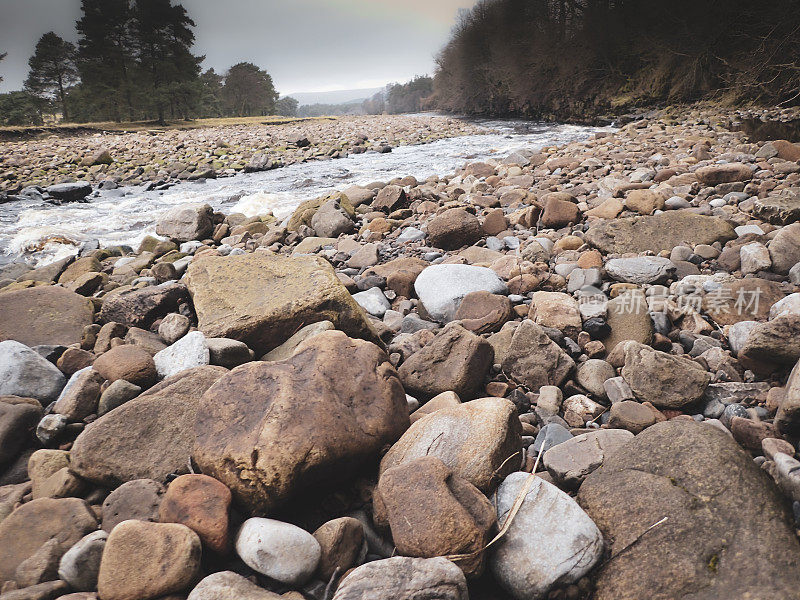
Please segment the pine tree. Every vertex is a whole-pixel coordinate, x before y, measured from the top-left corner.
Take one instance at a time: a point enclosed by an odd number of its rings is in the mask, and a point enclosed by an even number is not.
[[[123,111],[127,110],[128,120],[134,121],[134,89],[132,73],[134,64],[131,50],[130,27],[130,10],[128,0],[81,0],[83,15],[75,25],[80,36],[78,51],[78,67],[85,93],[83,97],[90,98],[95,106],[90,112],[111,118],[116,121],[122,121]]]
[[[194,42],[193,28],[195,24],[181,4],[173,5],[170,0],[135,0],[132,13],[132,36],[141,78],[146,87],[150,90],[150,101],[160,123],[164,122],[166,110],[170,109],[171,116],[187,116],[189,107],[194,101],[193,97],[197,88],[193,85],[199,76],[200,64],[204,58],[193,55],[190,50]]]
[[[7,55],[6,53],[0,53],[0,63]],[[3,80],[3,78],[1,75],[0,78],[0,84]]]
[[[43,35],[37,43],[34,54],[29,61],[30,71],[24,86],[26,90],[33,95],[43,99],[56,98],[61,107],[64,121],[69,120],[69,114],[66,98],[66,89],[78,81],[78,73],[75,64],[75,47],[51,31]]]
[[[231,67],[226,77],[223,93],[230,114],[234,116],[251,116],[255,114],[265,115],[274,113],[278,96],[273,84],[271,76],[264,70],[251,63],[243,62]]]

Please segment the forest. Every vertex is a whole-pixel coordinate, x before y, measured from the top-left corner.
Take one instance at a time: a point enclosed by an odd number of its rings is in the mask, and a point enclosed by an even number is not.
[[[201,64],[205,57],[192,54],[195,24],[184,7],[169,0],[81,0],[82,17],[75,23],[79,37],[77,46],[50,31],[41,37],[29,62],[30,72],[22,90],[0,95],[0,124],[12,125],[41,124],[47,117],[58,115],[64,122],[165,120],[195,117],[253,116],[296,111],[297,103],[292,99],[279,99],[271,77],[265,70],[249,62],[233,65],[225,74],[218,74],[212,69],[201,72]]]
[[[617,112],[633,107],[710,98],[739,103],[749,101],[787,105],[800,102],[800,3],[796,0],[757,2],[745,0],[482,0],[470,11],[463,13],[438,59],[431,104],[439,109],[457,112],[563,118],[577,118]]]

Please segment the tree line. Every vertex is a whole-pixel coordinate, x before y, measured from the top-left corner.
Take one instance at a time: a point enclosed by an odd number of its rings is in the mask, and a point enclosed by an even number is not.
[[[59,113],[63,121],[144,121],[204,117],[251,116],[280,113],[295,114],[298,102],[290,98],[279,98],[270,75],[263,69],[249,62],[233,65],[225,74],[218,74],[212,69],[201,72],[201,64],[205,57],[192,54],[195,24],[184,7],[169,0],[81,0],[82,14],[76,25],[79,38],[76,46],[50,31],[41,37],[29,62],[29,72],[23,90],[0,95],[0,122],[13,125],[42,123],[45,116]]]
[[[363,112],[367,114],[381,114],[385,113],[392,114],[411,113],[418,112],[428,107],[428,100],[433,92],[433,79],[428,76],[417,76],[405,84],[398,83],[390,84],[384,89],[362,103]]]
[[[800,6],[796,0],[773,0],[769,3],[746,0],[480,0],[473,10],[463,13],[447,45],[438,56],[432,102],[438,108],[455,112],[509,114],[532,116],[578,117],[662,102],[682,102],[711,97],[734,101],[754,100],[766,103],[797,103],[800,98]]]

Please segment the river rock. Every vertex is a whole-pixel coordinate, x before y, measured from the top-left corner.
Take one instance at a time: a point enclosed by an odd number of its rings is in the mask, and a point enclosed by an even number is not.
[[[483,232],[479,219],[462,208],[451,208],[435,216],[427,225],[428,243],[435,248],[441,248],[445,250],[455,250],[465,246],[469,246],[482,238]]]
[[[387,185],[378,192],[377,196],[371,205],[373,209],[382,211],[386,213],[390,213],[398,209],[407,207],[408,199],[406,192],[402,187],[394,185]]]
[[[467,584],[464,574],[455,564],[444,558],[420,558],[395,557],[368,563],[354,570],[342,580],[332,600],[372,600],[376,598],[390,598],[397,600],[469,600]]]
[[[540,326],[557,329],[569,337],[576,337],[582,327],[582,322],[578,302],[570,295],[559,292],[536,291],[531,297],[531,306],[528,317]]]
[[[204,335],[199,330],[187,334],[173,344],[153,356],[155,367],[160,378],[167,378],[189,369],[210,364],[210,352]]]
[[[721,326],[730,325],[744,321],[762,321],[768,319],[770,307],[786,296],[779,282],[753,277],[748,278],[722,283],[720,287],[704,295],[702,306],[704,311],[716,323]]]
[[[614,559],[605,563],[599,571],[595,596],[598,600],[672,600],[676,598],[793,598],[800,583],[800,573],[792,567],[800,549],[792,530],[785,501],[752,460],[729,435],[709,425],[683,421],[668,421],[649,427],[584,480],[577,500],[608,538]],[[743,515],[758,515],[757,520]]]
[[[25,503],[15,510],[0,523],[0,582],[5,582],[13,579],[18,566],[31,557],[52,538],[56,540],[62,553],[66,551],[88,533],[97,528],[97,522],[90,508],[82,499],[74,498],[53,499],[49,498],[41,498]]]
[[[559,386],[565,381],[575,365],[574,361],[554,342],[548,337],[543,328],[529,319],[525,319],[515,330],[507,351],[503,356],[502,365],[503,371],[520,383],[532,389],[538,390],[541,386],[552,385]]]
[[[119,524],[109,535],[102,557],[98,578],[98,596],[104,600],[147,600],[169,595],[187,589],[196,579],[200,572],[201,545],[198,537],[190,528],[177,524],[152,523],[134,520],[129,520]]]
[[[227,550],[228,538],[229,512],[232,498],[230,490],[223,484],[209,476],[198,474],[186,474],[178,477],[171,482],[159,508],[159,520],[163,522],[182,523],[197,533],[204,545],[214,552],[222,553]]]
[[[492,497],[501,527],[519,496],[525,492],[524,499],[505,536],[490,550],[489,567],[495,578],[506,591],[518,600],[537,600],[544,597],[553,585],[574,583],[589,571],[601,557],[604,549],[603,537],[594,522],[571,497],[543,479],[522,471],[509,474]]]
[[[102,392],[98,403],[97,410],[98,417],[105,414],[138,396],[142,391],[141,387],[135,385],[123,380],[117,380],[112,383]]]
[[[468,331],[459,325],[451,323],[436,336],[434,340],[412,355],[400,366],[398,373],[406,390],[415,396],[430,398],[445,391],[452,391],[462,398],[473,398],[480,387],[493,362],[494,352],[491,344],[484,339]]]
[[[53,409],[57,413],[65,416],[72,421],[79,421],[96,412],[101,392],[101,386],[104,380],[102,376],[91,367],[86,367],[77,372],[71,377],[62,391]]]
[[[187,600],[282,600],[282,596],[261,588],[244,577],[231,571],[221,571],[210,575],[201,580],[188,596]]]
[[[427,456],[387,469],[381,475],[373,498],[376,524],[389,526],[398,554],[425,558],[466,554],[470,557],[455,562],[469,576],[481,575],[484,564],[484,547],[489,541],[497,522],[494,509],[486,498],[475,486],[455,474],[437,457]]]
[[[61,559],[58,569],[58,577],[68,583],[73,590],[90,592],[96,590],[101,559],[108,535],[106,531],[101,530],[92,532],[84,537],[68,550]]]
[[[521,427],[514,405],[507,400],[498,398],[483,398],[451,407],[443,408],[415,422],[383,458],[380,469],[381,473],[393,467],[404,464],[425,456],[437,457],[458,476],[468,481],[485,493],[491,491],[503,476],[513,471],[516,465],[512,456],[521,451]]]
[[[0,396],[17,396],[37,399],[45,405],[57,399],[60,393],[66,384],[66,380],[61,372],[50,362],[29,347],[19,342],[12,340],[0,341]]]
[[[302,490],[340,481],[366,461],[374,458],[382,447],[397,440],[410,423],[402,384],[383,351],[369,342],[351,339],[339,331],[329,331],[302,342],[290,359],[282,362],[250,363],[237,368],[210,388],[201,398],[195,428],[196,439],[193,457],[204,473],[211,475],[229,487],[239,503],[251,510],[268,510],[286,502]]]
[[[382,318],[391,307],[391,305],[381,289],[376,286],[365,291],[354,294],[353,297],[365,311],[375,317]]]
[[[225,338],[206,338],[205,342],[209,351],[211,364],[231,369],[252,360],[252,351],[242,342]]]
[[[148,479],[136,479],[123,484],[111,492],[102,503],[102,529],[109,533],[121,522],[133,519],[141,521],[159,522],[159,509],[165,490],[161,483]]]
[[[363,311],[339,280],[330,264],[320,257],[253,254],[225,257],[205,257],[190,264],[185,280],[193,299],[199,322],[198,328],[208,337],[225,337],[243,341],[260,355],[272,350],[287,340],[290,335],[307,324],[327,320],[349,335],[372,340],[378,340]]]
[[[631,290],[609,301],[607,305],[607,324],[610,328],[610,334],[602,339],[609,355],[619,343],[631,340],[644,344],[649,344],[652,340],[654,333],[654,327],[652,319],[648,311],[648,306],[644,293],[640,290]]]
[[[639,433],[656,422],[656,415],[655,411],[645,405],[633,400],[622,400],[612,404],[609,414],[609,419],[608,423],[609,427],[626,430],[634,434]]]
[[[483,291],[469,293],[463,298],[455,315],[455,319],[466,329],[476,334],[480,334],[498,331],[511,317],[513,307],[507,297]]]
[[[160,285],[108,294],[104,299],[100,314],[101,322],[114,322],[133,327],[148,329],[154,322],[170,313],[177,312],[180,305],[189,301],[189,296],[186,288],[182,283],[168,282]]]
[[[676,245],[687,244],[693,247],[698,244],[713,244],[716,240],[722,243],[737,238],[732,226],[722,219],[715,217],[710,217],[684,211],[668,211],[657,215],[609,220],[590,227],[585,236],[586,241],[606,253],[642,253],[648,251],[657,253],[663,250],[671,251]]]
[[[747,165],[740,163],[731,163],[725,164],[711,165],[699,168],[695,173],[698,180],[702,183],[709,186],[714,186],[725,183],[729,183],[743,181],[749,181],[753,176],[753,168]]]
[[[304,327],[294,334],[285,342],[262,357],[262,361],[277,361],[289,359],[296,349],[302,342],[326,331],[330,331],[336,329],[331,321],[321,321]]]
[[[414,284],[414,288],[427,313],[434,319],[441,322],[452,320],[455,316],[462,300],[468,294],[473,292],[484,291],[495,294],[504,294],[508,292],[506,286],[494,272],[488,268],[469,265],[451,264],[431,265],[420,273]]]
[[[752,328],[745,344],[738,355],[739,361],[747,368],[760,373],[769,373],[795,364],[800,357],[800,314],[785,313],[768,322],[759,324]]]
[[[15,340],[29,346],[44,345],[68,345],[80,343],[84,327],[92,324],[95,311],[90,300],[62,287],[54,286],[43,286],[7,292],[0,294],[0,340]]]
[[[543,454],[542,461],[544,466],[558,484],[570,488],[576,489],[587,476],[601,465],[606,457],[617,451],[634,437],[632,433],[619,429],[609,429],[586,433],[571,438],[550,448]]]
[[[163,482],[170,473],[186,473],[194,442],[193,426],[195,421],[198,401],[207,388],[229,371],[221,367],[205,366],[183,372],[162,382],[136,398],[113,410],[87,426],[75,440],[71,453],[71,468],[79,476],[99,484],[112,487],[131,480],[145,478]]]
[[[184,315],[177,313],[170,313],[163,318],[158,328],[158,333],[167,344],[172,344],[188,333],[191,327],[191,322],[189,318]]]
[[[355,225],[348,215],[341,208],[339,204],[336,200],[329,200],[317,210],[311,220],[310,225],[315,231],[318,237],[337,238],[342,234],[350,233],[355,229]]]
[[[658,408],[679,409],[701,398],[711,381],[711,375],[697,363],[683,356],[674,356],[635,342],[628,342],[625,347],[625,362],[621,375],[639,400],[649,402]]]
[[[0,396],[0,470],[14,460],[18,454],[33,437],[32,433],[42,416],[42,411],[41,407],[22,402],[13,404],[6,402]]]
[[[753,214],[758,218],[776,225],[787,225],[795,222],[800,221],[800,192],[796,191],[789,191],[777,195],[773,195],[755,200],[753,207]]]
[[[343,573],[361,563],[366,556],[367,546],[364,528],[360,521],[351,517],[342,517],[327,522],[318,528],[313,534],[321,549],[321,557],[317,570],[317,577],[323,581],[329,581],[337,569]]]
[[[321,555],[320,545],[311,534],[294,525],[266,518],[251,518],[244,522],[236,536],[235,544],[236,552],[247,565],[258,572],[284,584],[292,586],[300,586],[311,578],[318,565]]]
[[[149,388],[157,379],[157,370],[152,356],[145,350],[137,346],[124,344],[117,346],[106,352],[96,359],[92,368],[102,377],[110,382],[123,380],[143,388]]]
[[[789,435],[796,437],[800,431],[800,361],[797,362],[790,374],[785,387],[784,397],[779,406],[775,419],[775,424],[780,432]]]
[[[613,259],[606,262],[605,267],[606,272],[614,279],[618,281],[636,284],[649,284],[665,282],[673,276],[677,267],[670,259],[658,257],[636,257],[634,258],[627,258]]]
[[[201,240],[210,236],[214,227],[212,208],[207,204],[184,204],[171,209],[161,216],[156,225],[156,234],[170,238],[177,242],[187,242],[193,240]]]

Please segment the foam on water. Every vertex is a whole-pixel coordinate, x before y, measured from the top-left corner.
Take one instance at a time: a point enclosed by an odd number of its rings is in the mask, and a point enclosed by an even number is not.
[[[97,240],[104,246],[126,244],[135,248],[146,235],[153,235],[159,215],[175,205],[194,202],[205,202],[226,213],[240,212],[250,217],[270,212],[280,219],[285,218],[304,200],[349,187],[411,175],[422,181],[430,175],[449,175],[466,162],[503,157],[520,148],[538,149],[545,146],[585,139],[599,128],[511,121],[483,121],[487,134],[443,139],[426,145],[399,147],[387,154],[367,153],[334,160],[313,161],[266,172],[240,175],[202,182],[184,182],[164,191],[146,191],[143,186],[96,192],[87,203],[59,206],[25,201],[0,205],[0,264],[22,256],[32,264],[44,264],[75,253],[82,242]]]

